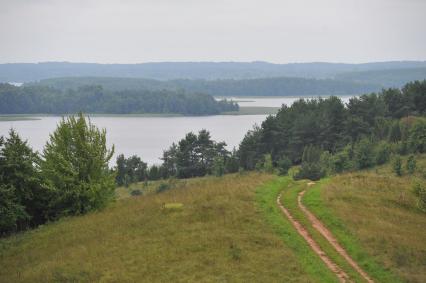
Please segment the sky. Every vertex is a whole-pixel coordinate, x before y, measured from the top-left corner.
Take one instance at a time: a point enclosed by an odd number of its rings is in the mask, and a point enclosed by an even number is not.
[[[175,61],[266,61],[276,63],[315,62],[340,62],[355,63],[397,60],[426,60],[426,0],[233,0],[0,0],[0,63],[60,61],[110,63],[133,63]]]

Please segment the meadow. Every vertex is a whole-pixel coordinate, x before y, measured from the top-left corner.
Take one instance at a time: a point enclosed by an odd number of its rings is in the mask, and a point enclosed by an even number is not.
[[[380,282],[426,282],[426,216],[417,206],[417,199],[413,193],[413,184],[418,183],[426,185],[423,175],[426,163],[424,154],[418,160],[418,169],[416,174],[412,175],[405,173],[402,177],[398,177],[393,173],[391,164],[389,164],[368,170],[340,175],[324,181],[319,185],[308,190],[303,200],[305,204],[332,232],[352,257],[356,260],[374,277]]]
[[[54,223],[44,225],[32,231],[22,233],[0,240],[0,282],[153,282],[248,282],[252,281],[269,282],[325,282],[319,274],[307,270],[293,248],[287,246],[282,239],[264,219],[264,211],[256,203],[256,189],[263,184],[270,182],[276,177],[265,174],[252,173],[241,175],[229,175],[221,178],[209,177],[178,183],[175,188],[159,194],[150,193],[144,196],[122,198],[104,210],[77,217],[66,218]]]

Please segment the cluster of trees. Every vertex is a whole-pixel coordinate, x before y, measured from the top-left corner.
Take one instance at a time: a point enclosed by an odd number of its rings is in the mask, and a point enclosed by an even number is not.
[[[127,186],[132,183],[150,180],[156,180],[170,178],[188,178],[209,175],[213,175],[220,176],[226,173],[238,172],[239,168],[236,150],[231,151],[227,151],[225,142],[217,142],[211,139],[210,133],[206,130],[200,130],[197,135],[191,132],[177,143],[173,143],[170,148],[164,151],[162,159],[163,161],[161,165],[153,165],[149,167],[142,161],[140,157],[134,156],[127,158],[122,155],[117,156],[117,164],[115,168],[116,174],[116,183],[121,186]]]
[[[426,81],[416,82],[406,84],[402,89],[390,89],[384,90],[378,94],[374,93],[352,98],[346,106],[338,97],[331,97],[326,99],[300,100],[289,107],[283,106],[276,116],[269,116],[260,127],[256,127],[247,133],[240,145],[238,153],[240,166],[248,170],[256,169],[256,163],[263,162],[265,154],[270,154],[274,165],[277,166],[284,159],[289,159],[294,164],[302,164],[302,172],[316,171],[312,164],[317,164],[325,159],[322,152],[326,152],[330,157],[332,164],[330,168],[337,172],[352,168],[365,168],[382,162],[393,152],[401,154],[413,152],[425,152],[426,134],[426,123],[424,119],[414,116],[422,116],[426,114]],[[315,172],[316,173],[320,176],[325,173]],[[322,168],[323,172],[330,169]]]
[[[76,89],[70,89],[62,90],[39,85],[19,87],[8,84],[0,84],[0,114],[69,114],[81,112],[93,113],[129,114],[152,113],[170,113],[186,115],[210,115],[217,114],[228,111],[237,111],[239,107],[236,103],[227,100],[217,101],[210,95],[195,93],[186,93],[181,91],[161,90],[152,91],[143,89],[137,90],[105,91],[101,86],[90,85],[86,86],[82,86]]]
[[[72,116],[61,121],[47,143],[41,155],[31,149],[25,140],[24,142],[15,131],[11,130],[8,137],[0,137],[0,235],[28,229],[63,216],[81,214],[103,207],[114,198],[115,192],[114,174],[107,167],[114,150],[106,148],[106,132],[97,128],[89,122],[81,114],[77,117]]]

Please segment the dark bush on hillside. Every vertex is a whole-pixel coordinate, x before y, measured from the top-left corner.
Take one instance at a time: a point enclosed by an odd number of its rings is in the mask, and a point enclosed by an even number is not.
[[[132,190],[130,194],[132,195],[130,196],[138,196],[142,195],[142,191],[139,189],[135,189],[133,190]]]
[[[170,184],[166,183],[162,183],[157,187],[157,191],[155,192],[159,193],[164,192],[172,188],[172,186]]]
[[[326,170],[321,163],[321,157],[322,153],[321,149],[315,146],[310,145],[304,148],[302,159],[302,163],[299,171],[295,174],[294,179],[297,180],[303,179],[318,180],[326,175]]]
[[[393,159],[393,163],[392,164],[394,173],[398,176],[402,176],[402,160],[400,156],[399,155],[395,155]]]
[[[381,165],[385,163],[389,160],[391,153],[391,148],[390,144],[384,141],[381,141],[376,147],[374,151],[375,151],[375,162],[377,165]]]
[[[356,165],[358,169],[362,169],[371,167],[371,166],[375,165],[374,160],[374,151],[373,153],[374,148],[373,144],[369,139],[365,138],[364,138],[359,141],[359,142],[355,144],[354,151],[354,160]]]
[[[407,160],[406,165],[406,169],[409,174],[413,174],[415,171],[417,166],[415,157],[414,155],[410,155]]]
[[[426,187],[421,185],[422,184],[419,183],[415,184],[413,190],[418,199],[418,207],[422,210],[426,212]]]
[[[279,175],[286,175],[288,174],[288,170],[291,168],[292,164],[291,160],[288,157],[284,156],[277,161],[277,166],[279,173]]]

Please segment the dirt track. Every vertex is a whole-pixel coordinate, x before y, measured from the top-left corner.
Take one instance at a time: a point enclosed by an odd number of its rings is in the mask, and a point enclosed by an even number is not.
[[[334,236],[316,216],[312,213],[302,204],[302,199],[306,191],[305,189],[298,194],[298,206],[302,212],[306,215],[311,224],[333,247],[367,282],[372,283],[374,282],[362,268],[350,257],[346,251],[338,242]],[[329,258],[308,232],[291,214],[283,205],[281,202],[281,193],[277,199],[277,204],[281,210],[286,216],[301,236],[304,238],[311,248],[321,259],[326,265],[338,278],[340,282],[350,282],[349,276],[335,263]],[[314,183],[309,183],[308,186],[312,185]]]
[[[340,282],[349,282],[349,276],[337,265],[331,260],[314,240],[305,228],[295,219],[293,217],[287,209],[282,205],[280,200],[281,198],[281,193],[277,199],[277,204],[281,210],[287,217],[298,232],[306,241],[314,252],[317,254],[326,265],[338,278]]]
[[[299,208],[303,211],[308,218],[312,225],[334,248],[360,275],[368,282],[373,283],[374,281],[370,278],[366,272],[362,270],[358,264],[351,258],[343,247],[339,244],[337,240],[334,236],[324,225],[320,220],[303,205],[302,200],[304,194],[305,194],[306,190],[304,190],[298,194],[298,204]]]

